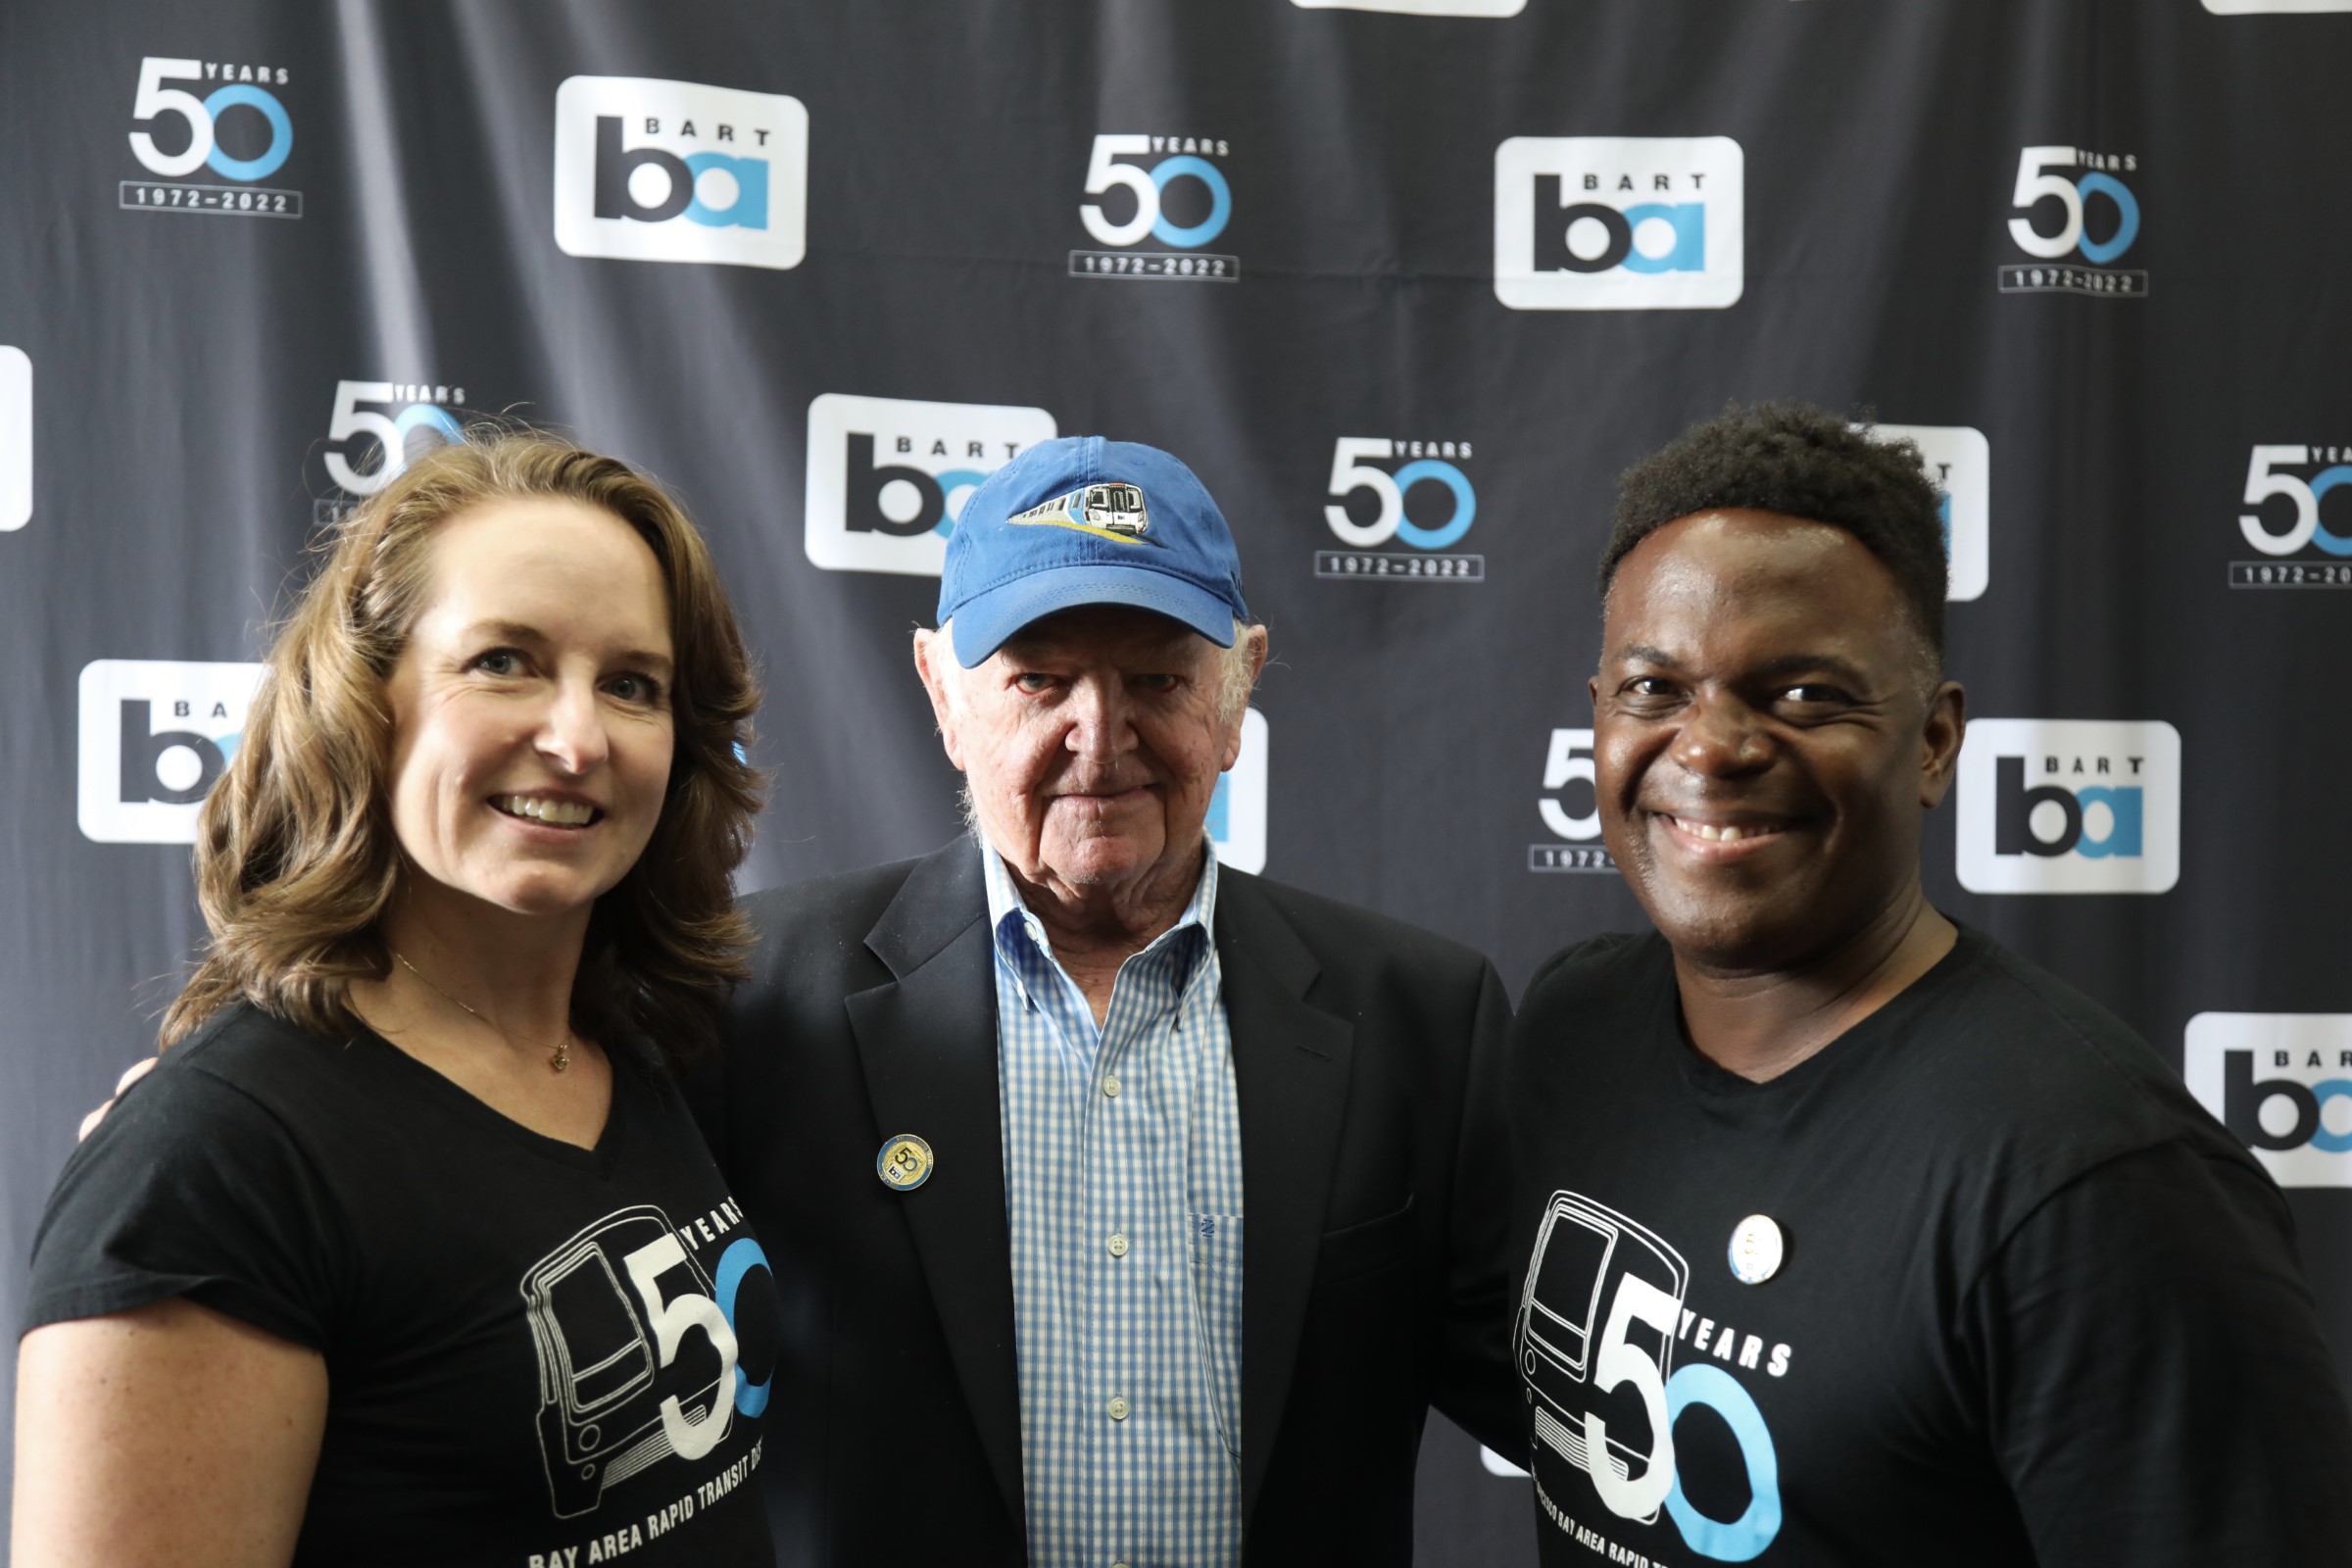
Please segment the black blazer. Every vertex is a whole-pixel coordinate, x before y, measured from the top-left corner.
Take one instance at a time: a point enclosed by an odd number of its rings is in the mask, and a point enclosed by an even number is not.
[[[766,1415],[762,1464],[782,1563],[865,1568],[877,1563],[1015,1564],[1024,1560],[1023,1496],[991,943],[978,849],[964,838],[923,858],[760,893],[744,902],[762,939],[729,1014],[723,1062],[698,1086],[713,1147],[771,1259],[784,1306],[783,1341]],[[1416,1445],[1432,1402],[1502,1452],[1524,1452],[1523,1412],[1507,1359],[1505,1137],[1495,1092],[1509,1005],[1494,969],[1477,954],[1401,923],[1222,868],[1214,927],[1232,1034],[1245,1166],[1243,1467],[1246,1559],[1259,1563],[1409,1563]],[[926,1185],[905,1194],[883,1186],[875,1170],[883,1139],[904,1132],[927,1139],[937,1162]]]

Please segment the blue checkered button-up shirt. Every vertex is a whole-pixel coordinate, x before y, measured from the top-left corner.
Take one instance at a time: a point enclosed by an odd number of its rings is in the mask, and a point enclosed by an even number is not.
[[[1212,853],[1177,924],[1121,965],[1102,1028],[995,852],[983,845],[998,1003],[1002,1128],[1011,1250],[1028,1556],[1031,1568],[1233,1568],[1241,1547],[1242,1154],[1230,1032],[1212,930],[1218,868]]]

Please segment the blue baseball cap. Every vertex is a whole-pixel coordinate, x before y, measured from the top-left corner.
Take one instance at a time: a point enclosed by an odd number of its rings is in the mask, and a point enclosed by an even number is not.
[[[1223,648],[1233,645],[1235,619],[1248,619],[1237,553],[1229,527],[1211,497],[1184,463],[1157,448],[1096,437],[1062,437],[1039,443],[991,474],[968,495],[947,547],[938,607],[939,623],[951,626],[956,659],[966,669],[984,662],[1024,626],[1061,610],[1096,604],[1129,605],[1167,615]]]

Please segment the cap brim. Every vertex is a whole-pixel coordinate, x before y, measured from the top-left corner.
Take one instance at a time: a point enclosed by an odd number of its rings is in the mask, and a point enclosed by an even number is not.
[[[1007,640],[1034,621],[1063,610],[1101,604],[1129,606],[1154,612],[1180,622],[1220,647],[1233,646],[1235,612],[1223,598],[1166,573],[1146,568],[1092,563],[1052,568],[1028,574],[973,597],[956,610],[951,620],[952,641],[958,663],[968,669],[986,661]]]

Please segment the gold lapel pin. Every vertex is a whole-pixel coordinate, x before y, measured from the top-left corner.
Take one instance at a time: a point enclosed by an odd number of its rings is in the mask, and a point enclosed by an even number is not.
[[[876,1166],[877,1175],[886,1186],[898,1192],[911,1191],[923,1185],[932,1173],[935,1161],[931,1148],[923,1138],[910,1134],[900,1134],[886,1140],[877,1155]]]

